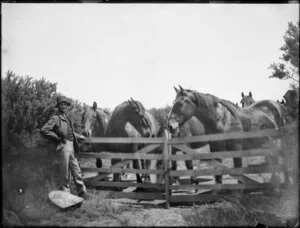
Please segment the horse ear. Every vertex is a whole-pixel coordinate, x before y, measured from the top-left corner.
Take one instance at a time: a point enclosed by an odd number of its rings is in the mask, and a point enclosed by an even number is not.
[[[95,110],[97,109],[97,104],[94,100],[92,108]]]
[[[187,95],[187,92],[179,85],[180,90],[180,94],[183,95]]]
[[[177,95],[179,93],[179,89],[177,89],[174,85],[174,89]]]
[[[242,91],[241,95],[243,99],[244,96],[244,93]]]
[[[249,96],[252,97],[252,93],[250,92],[249,91]]]
[[[182,85],[179,85],[180,91],[183,92],[185,90],[180,86]]]

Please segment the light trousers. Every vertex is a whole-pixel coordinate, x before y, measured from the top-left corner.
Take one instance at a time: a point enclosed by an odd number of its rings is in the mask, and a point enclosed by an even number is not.
[[[70,192],[70,185],[71,177],[70,173],[72,174],[78,193],[86,192],[86,188],[83,182],[82,173],[78,162],[75,156],[74,155],[74,150],[73,141],[68,141],[67,139],[65,144],[60,143],[57,147],[60,171],[60,180],[59,184],[60,186],[59,188],[64,191]]]

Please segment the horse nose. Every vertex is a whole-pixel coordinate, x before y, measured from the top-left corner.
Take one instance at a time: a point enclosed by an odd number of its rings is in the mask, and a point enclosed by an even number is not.
[[[167,126],[170,132],[173,133],[175,132],[178,127],[178,122],[172,121],[170,121]]]
[[[89,131],[84,131],[83,134],[85,137],[90,137],[91,136],[91,132]]]
[[[151,132],[147,129],[145,129],[144,132],[145,137],[150,137],[151,136]]]

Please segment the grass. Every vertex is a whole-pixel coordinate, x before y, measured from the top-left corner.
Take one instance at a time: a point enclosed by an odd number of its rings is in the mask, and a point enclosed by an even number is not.
[[[299,219],[297,206],[298,200],[294,198],[297,193],[294,189],[293,193],[288,191],[280,197],[278,197],[271,195],[257,195],[243,194],[236,192],[223,197],[222,203],[215,204],[193,205],[193,214],[183,215],[189,226],[255,226],[259,223],[268,226],[284,226],[285,222],[291,217]],[[294,214],[286,215],[284,213],[287,209],[292,210]],[[288,199],[295,203],[290,204]]]

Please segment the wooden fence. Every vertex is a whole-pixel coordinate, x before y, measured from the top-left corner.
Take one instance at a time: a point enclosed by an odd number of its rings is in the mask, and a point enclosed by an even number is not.
[[[106,152],[89,152],[76,154],[80,158],[122,159],[122,161],[108,168],[100,168],[82,167],[82,172],[99,172],[104,173],[92,178],[88,178],[84,179],[86,184],[92,186],[98,186],[119,187],[123,188],[130,187],[150,189],[148,192],[115,192],[116,196],[127,198],[153,200],[157,199],[166,201],[166,207],[169,208],[171,202],[191,202],[217,200],[218,194],[201,194],[183,195],[173,194],[177,190],[210,189],[214,190],[231,189],[264,189],[274,187],[274,184],[267,183],[260,183],[248,177],[247,174],[278,173],[284,174],[284,180],[283,184],[289,184],[289,177],[292,177],[294,184],[298,177],[298,163],[292,171],[287,168],[291,166],[291,161],[298,161],[298,153],[290,154],[288,149],[287,140],[292,131],[290,126],[281,129],[276,129],[248,132],[234,132],[222,134],[216,134],[179,138],[171,138],[166,130],[163,138],[89,138],[86,143],[134,143],[146,145],[145,147],[133,153],[128,154],[121,151],[117,153]],[[234,139],[257,138],[268,136],[278,138],[281,142],[281,148],[273,146],[266,148],[246,150],[217,152],[202,154],[185,145],[186,143],[199,142],[207,142]],[[252,157],[255,156],[271,157],[271,165],[262,165],[253,167],[230,168],[214,160],[213,163],[214,167],[209,169],[179,170],[171,170],[171,161],[195,160],[206,159],[221,159],[239,157]],[[213,176],[216,175],[231,175],[243,183],[219,184],[202,184],[194,185],[188,184],[172,185],[170,181],[170,177],[176,177],[191,176],[195,177],[204,176]],[[140,173],[164,176],[164,183],[143,183],[103,181],[103,179],[112,173]],[[123,168],[134,159],[162,160],[164,164],[162,169],[133,169]],[[171,149],[172,147],[184,152],[186,154],[178,155],[171,155]],[[163,154],[148,154],[158,147],[162,148]],[[293,159],[287,159],[287,154]],[[279,182],[275,182],[276,187],[278,187]]]

